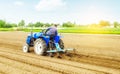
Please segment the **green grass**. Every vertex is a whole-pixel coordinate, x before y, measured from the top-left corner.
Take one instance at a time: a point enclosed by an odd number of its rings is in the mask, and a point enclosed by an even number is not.
[[[12,28],[0,28],[0,31],[14,31],[14,29]]]
[[[120,34],[120,28],[96,28],[82,27],[74,27],[70,28],[66,28],[58,29],[59,33],[79,33],[92,34]],[[21,28],[18,28],[17,31],[31,32],[30,31],[32,30],[29,28],[23,28],[25,29]],[[12,28],[0,28],[0,31],[14,31],[14,29]],[[33,32],[40,32],[43,30],[39,28],[35,28],[34,27]]]
[[[85,27],[83,28],[73,28],[67,29],[59,30],[59,32],[64,33],[80,33],[93,34],[120,34],[120,28],[89,28]]]
[[[120,34],[120,28],[95,28],[81,27],[76,27],[72,28],[66,28],[57,30],[60,32],[58,33],[79,33],[92,34]],[[41,32],[41,29],[35,29],[32,31],[37,32]],[[23,29],[23,31],[28,32],[30,32],[30,29]]]

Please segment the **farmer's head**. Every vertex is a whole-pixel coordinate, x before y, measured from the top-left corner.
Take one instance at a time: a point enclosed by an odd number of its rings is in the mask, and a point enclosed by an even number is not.
[[[58,24],[54,24],[54,28],[55,26],[57,29]]]

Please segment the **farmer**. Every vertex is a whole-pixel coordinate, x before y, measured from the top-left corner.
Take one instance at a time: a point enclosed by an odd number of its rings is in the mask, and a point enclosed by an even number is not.
[[[45,33],[47,33],[45,34],[51,37],[57,36],[58,35],[57,26],[59,25],[55,24],[53,26],[47,29]]]
[[[46,30],[45,34],[48,36],[50,36],[50,40],[49,44],[50,50],[53,50],[54,46],[53,45],[54,41],[54,37],[57,36],[58,32],[57,31],[57,26],[59,25],[55,24],[54,25]],[[50,53],[50,56],[53,57],[53,53]]]
[[[55,24],[54,25],[46,30],[46,35],[50,36],[50,40],[49,44],[50,50],[53,50],[54,48],[54,44],[53,46],[54,41],[54,37],[58,35],[57,26],[59,25]],[[54,56],[53,53],[50,53],[50,56],[53,57]],[[58,58],[61,58],[60,54],[58,52]]]

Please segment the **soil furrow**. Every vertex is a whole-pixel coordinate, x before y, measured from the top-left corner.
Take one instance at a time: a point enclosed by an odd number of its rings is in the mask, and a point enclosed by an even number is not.
[[[1,57],[0,55],[0,59],[1,61],[0,62],[3,63],[4,63],[9,66],[10,66],[20,69],[24,71],[24,70],[29,72],[33,72],[35,74],[49,74],[47,73],[54,74],[60,74],[58,72],[54,72],[50,70],[44,69],[37,67],[24,63],[17,61],[8,59],[4,57]],[[34,71],[33,69],[34,67]]]
[[[79,54],[75,55],[73,53],[74,58],[70,58],[68,57],[63,59],[68,59],[68,58],[72,61],[82,62],[89,63],[90,63],[90,65],[92,60],[92,64],[105,66],[106,67],[108,67],[120,69],[120,65],[117,64],[120,64],[119,62],[120,62],[119,60],[110,59],[98,57],[97,56],[95,57],[96,56],[91,56],[83,54]],[[1,48],[2,46],[2,45],[6,45],[7,48],[11,48],[15,49],[16,46],[18,49],[20,49],[21,49],[20,45],[19,48],[18,47],[19,46],[7,43],[0,43]],[[101,61],[99,63],[95,61]],[[88,61],[86,62],[86,58]],[[112,63],[112,65],[109,65],[110,64]],[[103,63],[104,61],[104,65]],[[5,46],[3,46],[3,47],[4,47]],[[116,63],[116,64],[115,65],[115,63]],[[107,65],[107,64],[108,64],[108,65]]]
[[[26,56],[27,57],[33,58],[46,61],[51,62],[58,63],[56,64],[61,64],[74,67],[78,68],[87,69],[88,70],[100,72],[107,73],[114,72],[114,68],[113,70],[110,69],[108,70],[111,70],[110,72],[108,71],[107,72],[108,68],[106,71],[106,68],[102,67],[96,67],[94,65],[90,65],[93,67],[88,67],[90,66],[89,63],[87,67],[87,62],[85,66],[84,64],[86,63],[81,64],[81,63],[66,61],[65,59],[64,62],[65,62],[67,63],[63,63],[63,61],[64,60],[59,59],[46,57],[42,56],[36,56],[35,54],[31,54],[27,53],[27,54],[17,50],[11,49],[8,50],[12,50],[11,51],[6,50],[8,51],[4,50],[2,50],[0,51],[7,52],[12,54],[16,54],[21,56],[22,55]],[[13,50],[14,50],[14,52],[10,52]],[[95,69],[93,68],[95,67]],[[117,71],[116,69],[115,71]],[[103,68],[103,69],[102,70],[102,68]]]
[[[113,68],[120,69],[120,62],[119,64],[120,61],[119,60],[109,59],[97,57],[93,56],[95,57],[83,54],[79,54],[75,55],[73,53],[73,58],[70,58],[66,56],[64,57],[63,58],[71,61],[81,62],[93,64],[102,66],[109,67]],[[15,48],[16,46],[17,45],[10,44],[6,44],[6,47],[11,48]],[[2,47],[1,44],[0,46]],[[2,45],[4,45],[3,43]],[[18,48],[18,47],[17,46],[17,48]],[[20,47],[19,48],[20,50]],[[65,57],[66,57],[67,58],[65,58]],[[109,65],[110,64],[112,65]]]
[[[87,72],[91,74],[95,74],[93,73],[97,74],[95,73],[100,73],[100,72],[85,70],[86,69],[77,68],[73,67],[60,64],[55,64],[57,63],[45,61],[32,58],[24,56],[20,55],[22,56],[15,54],[13,54],[5,52],[0,52],[0,56],[2,56],[8,58],[12,60],[16,60],[21,62],[28,63],[28,64],[36,66],[41,67],[48,69],[57,71],[63,73],[70,73],[83,74]],[[9,56],[11,57],[8,57]]]
[[[120,69],[120,61],[112,59],[101,58],[99,57],[93,56],[82,54],[77,54],[71,53],[72,55],[71,59],[70,57],[69,60],[79,62],[81,62],[93,64],[101,66],[103,66],[116,69]],[[66,59],[69,57],[65,56],[62,58]],[[77,59],[78,58],[80,59]]]
[[[0,70],[0,74],[6,74],[6,73]]]
[[[63,59],[61,60],[61,59],[56,59],[56,58],[54,58],[55,60],[54,60],[51,58],[48,59],[48,57],[42,57],[42,56],[40,56],[38,57],[38,56],[36,56],[34,53],[33,54],[25,54],[22,51],[19,51],[20,50],[8,49],[11,50],[11,51],[8,51],[8,50],[0,50],[4,52],[12,53],[13,54],[23,55],[27,57],[36,58],[36,59],[44,60],[44,61],[48,61],[48,62],[54,62],[54,63],[58,63],[58,64],[64,64],[64,65],[73,66],[73,67],[83,68],[83,69],[92,70],[92,71],[97,71],[97,72],[105,72],[105,73],[108,72],[109,73],[111,72],[111,73],[114,73],[114,71],[116,71],[117,70],[119,72],[119,69],[118,70],[117,69],[115,70],[114,68],[112,71],[110,68],[109,70],[111,70],[111,71],[106,70],[106,68],[103,67],[103,69],[101,69],[101,66],[95,69],[94,68],[90,68],[90,67],[88,68],[88,67],[83,67],[83,66],[82,67],[81,64],[76,62],[76,64],[74,64],[75,62],[73,63],[73,62],[71,62],[70,61],[68,62],[68,61],[64,60],[66,62],[65,64],[63,63]],[[100,60],[99,61],[95,60],[96,58],[94,59],[95,62],[92,62],[93,57],[92,59],[90,59],[84,55],[85,58],[78,58],[78,60],[81,60],[79,62],[83,62],[84,64],[91,63],[92,65],[98,62],[97,66],[99,64]],[[101,62],[102,63],[105,65],[107,63]],[[119,62],[116,63],[118,66]],[[14,51],[14,52],[11,52],[11,51]],[[110,64],[112,64],[111,62]],[[85,62],[87,62],[85,63]],[[99,59],[99,58],[98,58]],[[108,65],[108,64],[107,64]],[[118,67],[119,67],[119,66]]]
[[[6,74],[33,74],[33,73],[26,71],[25,71],[18,69],[15,68],[3,63],[0,63],[0,71],[1,71]]]
[[[14,44],[8,43],[0,42],[0,47],[4,47],[11,48],[12,50],[12,48],[16,49],[16,50],[21,48],[22,46],[19,44]]]

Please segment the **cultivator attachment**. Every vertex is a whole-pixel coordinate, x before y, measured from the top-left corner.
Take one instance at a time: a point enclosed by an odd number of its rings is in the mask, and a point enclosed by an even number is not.
[[[55,43],[56,50],[52,49],[54,50],[49,50],[46,52],[50,53],[61,52],[74,51],[74,49],[73,48],[65,49],[61,49],[58,43]]]
[[[55,43],[56,49],[54,49],[46,51],[46,52],[51,54],[54,53],[58,53],[58,56],[61,57],[62,57],[61,54],[62,51],[62,54],[67,54],[71,52],[74,52],[75,54],[75,49],[74,48],[62,49],[60,47],[58,43]]]
[[[72,51],[75,52],[75,49],[71,48],[67,48],[69,49],[65,49],[55,50],[51,50],[47,51],[47,53],[51,53],[64,52],[68,52]]]

